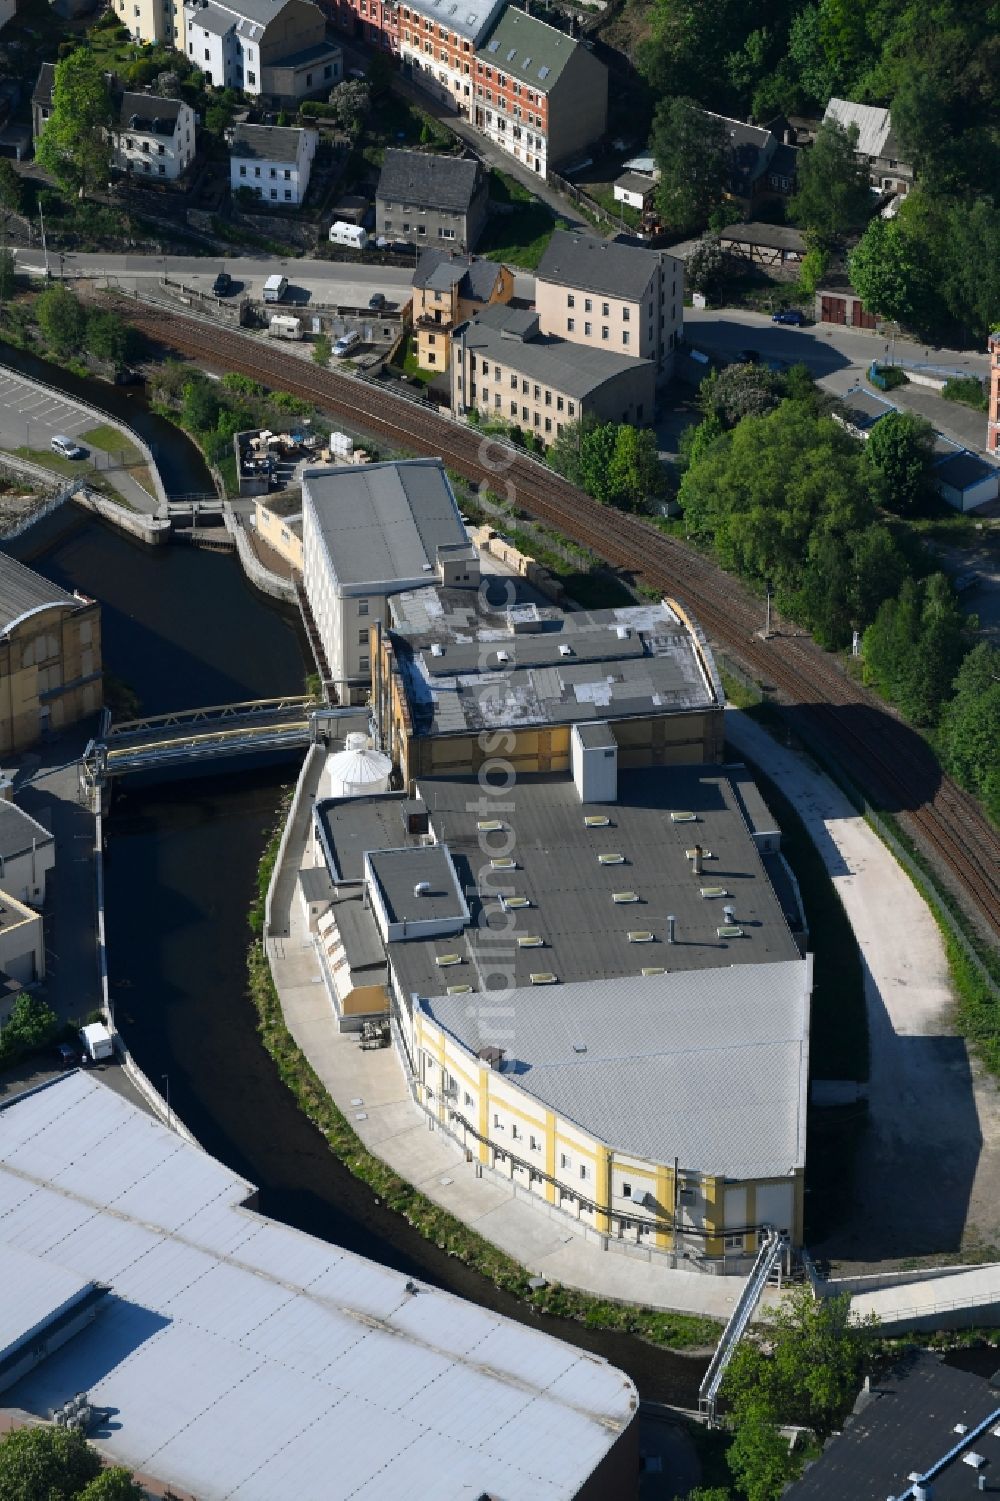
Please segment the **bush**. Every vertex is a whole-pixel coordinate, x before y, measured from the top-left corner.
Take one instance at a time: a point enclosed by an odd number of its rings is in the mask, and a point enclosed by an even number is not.
[[[59,1026],[57,1017],[44,1001],[26,992],[22,992],[15,1000],[8,1022],[0,1029],[0,1064],[6,1065],[47,1046],[54,1040]]]
[[[984,383],[975,377],[961,377],[947,380],[942,393],[943,398],[950,401],[964,403],[978,410],[987,411],[988,401]]]

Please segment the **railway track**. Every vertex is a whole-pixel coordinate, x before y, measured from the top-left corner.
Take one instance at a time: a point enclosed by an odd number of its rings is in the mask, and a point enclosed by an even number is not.
[[[909,830],[932,856],[970,915],[994,945],[1000,937],[1000,838],[973,799],[944,776],[924,741],[871,694],[846,676],[837,663],[808,637],[790,626],[765,643],[756,634],[761,624],[759,602],[712,562],[660,533],[638,518],[610,511],[538,463],[436,413],[347,376],[306,364],[299,357],[161,308],[121,300],[120,309],[130,322],[154,339],[199,362],[236,371],[301,396],[399,446],[437,456],[471,482],[512,499],[521,508],[617,567],[682,600],[709,635],[777,688],[802,730],[825,746],[871,802],[903,816]]]

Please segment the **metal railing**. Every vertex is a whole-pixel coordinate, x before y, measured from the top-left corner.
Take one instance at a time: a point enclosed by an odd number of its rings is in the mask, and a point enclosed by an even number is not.
[[[699,1390],[699,1409],[704,1413],[710,1427],[715,1423],[718,1393],[722,1380],[763,1293],[778,1257],[787,1246],[787,1239],[769,1227],[760,1246],[755,1261],[739,1299],[722,1334]]]

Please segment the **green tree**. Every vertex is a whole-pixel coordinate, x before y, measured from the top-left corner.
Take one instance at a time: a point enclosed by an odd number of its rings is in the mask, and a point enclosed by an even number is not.
[[[960,200],[950,205],[938,232],[935,245],[927,250],[937,264],[939,286],[949,311],[959,325],[979,341],[1000,321],[1000,203],[980,196],[971,202]]]
[[[951,584],[943,574],[935,574],[924,580],[905,579],[896,598],[886,600],[862,638],[866,676],[918,726],[934,726],[950,694],[953,681],[969,645],[970,623],[960,614]]]
[[[688,1493],[687,1501],[731,1501],[731,1494],[727,1487],[697,1487]]]
[[[358,131],[371,110],[371,91],[366,81],[348,79],[333,89],[329,96],[329,103],[332,108],[328,116],[343,130],[352,133]]]
[[[85,317],[83,309],[71,292],[64,285],[55,285],[47,288],[38,298],[36,306],[37,321],[47,342],[59,355],[66,356],[78,352],[83,344]]]
[[[797,178],[797,191],[790,202],[790,211],[795,221],[825,242],[836,239],[846,231],[867,222],[872,202],[867,164],[856,156],[857,126],[846,129],[834,120],[821,124],[811,149],[801,152]]]
[[[109,309],[91,309],[86,313],[85,340],[87,350],[97,358],[119,367],[125,363],[129,344],[129,331],[118,315]]]
[[[940,725],[939,744],[946,769],[964,786],[978,795],[994,822],[1000,822],[1000,653],[986,642],[981,642],[968,653],[962,662],[954,683],[955,695],[943,710]]]
[[[705,235],[691,251],[685,262],[685,283],[691,290],[706,293],[711,293],[720,288],[725,278],[726,259],[719,237],[715,235]]]
[[[705,416],[715,415],[728,427],[732,427],[748,416],[761,416],[778,406],[781,382],[778,376],[762,364],[733,364],[711,374],[702,381],[698,394],[698,403]]]
[[[788,57],[807,101],[824,108],[829,98],[839,93],[843,83],[829,57],[823,39],[819,4],[809,4],[797,13],[791,23],[788,40]]]
[[[332,355],[332,345],[330,339],[324,335],[320,335],[313,341],[312,358],[316,364],[323,367],[328,366]]]
[[[23,211],[25,193],[23,182],[9,158],[3,157],[0,161],[0,209],[5,219],[8,215],[19,214]]]
[[[3,248],[0,252],[0,306],[11,300],[16,289],[16,262],[13,254],[9,249]]]
[[[220,403],[212,385],[205,377],[195,380],[188,380],[183,388],[182,413],[182,421],[187,428],[196,432],[207,432],[215,428],[218,420]]]
[[[806,252],[800,264],[799,280],[802,291],[807,296],[812,297],[822,283],[828,269],[830,257],[829,252],[821,246],[814,244]]]
[[[865,467],[872,497],[879,506],[899,514],[912,513],[925,497],[933,454],[933,433],[929,421],[911,412],[894,411],[882,418],[872,429],[864,451]]]
[[[0,1501],[72,1501],[101,1471],[101,1461],[79,1431],[56,1428],[40,1427],[19,1429],[8,1434],[0,1444]]]
[[[104,1470],[88,1484],[79,1494],[75,1501],[145,1501],[146,1493],[135,1481],[130,1471],[123,1467],[111,1467]]]
[[[778,1431],[775,1412],[760,1398],[743,1404],[736,1420],[734,1438],[726,1456],[728,1465],[746,1501],[776,1501],[794,1472],[788,1444]]]
[[[654,436],[648,429],[640,429],[628,424],[619,424],[616,430],[613,449],[608,466],[607,478],[610,503],[621,509],[632,511],[646,511],[649,507],[649,503],[662,493],[665,479]]]
[[[36,160],[68,192],[83,194],[91,192],[106,183],[110,176],[112,152],[109,130],[113,116],[109,89],[99,63],[87,47],[79,47],[55,65],[52,111],[36,150]]]
[[[658,105],[652,127],[651,146],[660,174],[657,195],[658,208],[665,219],[678,233],[698,229],[707,222],[710,212],[722,197],[728,171],[728,147],[725,129],[721,121],[705,112],[689,97],[663,99]]]
[[[917,243],[899,218],[888,220],[877,217],[872,220],[858,244],[848,257],[848,267],[852,285],[868,310],[903,322],[912,322],[919,319],[927,300],[927,285]]]
[[[907,563],[891,531],[885,525],[875,524],[851,535],[851,572],[848,597],[848,610],[852,629],[862,629],[873,620],[883,602],[897,594],[909,571]]]
[[[580,458],[579,483],[591,496],[606,504],[612,497],[609,472],[615,448],[616,434],[616,424],[605,423],[585,429],[582,437]]]

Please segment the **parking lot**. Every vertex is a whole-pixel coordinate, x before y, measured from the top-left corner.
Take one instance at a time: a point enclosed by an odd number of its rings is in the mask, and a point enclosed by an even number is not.
[[[96,426],[95,418],[56,395],[43,394],[3,372],[0,376],[0,447],[11,450],[22,447],[38,450],[48,449],[52,438],[59,433],[77,440],[81,433]]]

